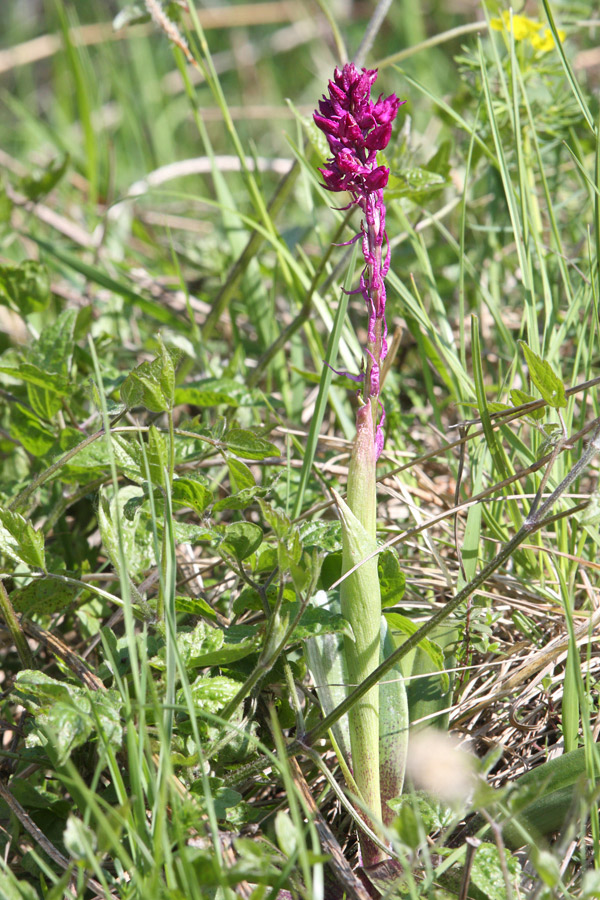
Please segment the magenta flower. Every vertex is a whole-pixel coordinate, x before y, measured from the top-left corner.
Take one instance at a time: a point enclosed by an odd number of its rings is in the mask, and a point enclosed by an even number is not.
[[[388,241],[385,226],[386,211],[382,192],[388,183],[389,169],[376,161],[377,151],[385,148],[390,140],[393,122],[401,103],[394,93],[385,99],[381,95],[375,103],[371,99],[371,88],[377,77],[377,70],[358,69],[351,63],[336,69],[328,87],[329,98],[323,97],[312,118],[325,135],[333,156],[320,171],[326,188],[331,191],[347,191],[351,196],[351,203],[359,206],[364,214],[360,233],[355,239],[361,238],[365,266],[360,278],[360,289],[366,302],[369,319],[368,328],[367,363],[364,382],[363,399],[365,403],[372,398],[372,409],[381,408],[381,415],[376,425],[375,448],[377,458],[383,447],[383,426],[385,415],[380,399],[380,369],[387,352],[385,311],[386,297],[384,279],[389,269],[389,248],[383,258],[383,243]]]

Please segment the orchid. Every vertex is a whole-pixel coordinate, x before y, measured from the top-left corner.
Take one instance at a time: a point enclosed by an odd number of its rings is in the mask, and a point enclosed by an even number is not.
[[[349,62],[342,69],[336,68],[328,87],[328,97],[323,96],[312,118],[325,135],[333,156],[320,171],[326,188],[333,192],[347,191],[351,197],[350,205],[358,205],[363,213],[360,232],[353,240],[362,239],[362,249],[365,265],[360,280],[360,291],[364,297],[368,313],[368,335],[366,368],[362,396],[364,403],[370,401],[376,422],[374,437],[377,459],[383,450],[385,413],[380,398],[380,378],[381,366],[387,354],[386,293],[384,280],[391,264],[386,229],[386,211],[383,195],[390,173],[386,165],[377,165],[377,153],[388,145],[401,101],[393,94],[385,98],[381,96],[374,102],[371,98],[371,89],[377,78],[377,70],[359,69]],[[388,248],[383,256],[384,243]]]
[[[308,643],[307,656],[326,715],[340,696],[339,684],[350,686],[362,683],[395,648],[386,619],[382,616],[376,540],[376,464],[383,448],[385,412],[381,403],[381,367],[387,353],[386,296],[384,279],[391,265],[383,193],[390,175],[388,167],[378,163],[377,154],[388,145],[400,102],[394,94],[373,101],[370,94],[378,72],[348,64],[336,70],[313,118],[326,137],[333,156],[320,170],[325,187],[332,192],[348,191],[351,199],[346,209],[356,204],[363,213],[360,231],[349,243],[361,240],[364,263],[358,291],[364,297],[368,315],[366,366],[356,424],[356,436],[349,466],[346,501],[334,494],[342,529],[343,556],[339,608],[352,627],[353,638],[336,645],[334,635]],[[358,809],[370,831],[359,834],[362,859],[365,866],[376,865],[386,859],[384,827],[390,823],[394,815],[387,802],[402,792],[406,756],[408,716],[405,689],[401,671],[395,668],[393,680],[370,689],[349,711],[347,721],[342,721],[334,736],[350,772],[349,784],[358,794]]]

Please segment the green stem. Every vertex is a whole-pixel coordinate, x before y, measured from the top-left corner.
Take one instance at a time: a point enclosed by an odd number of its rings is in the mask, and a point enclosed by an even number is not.
[[[0,612],[5,621],[13,640],[23,667],[27,669],[33,668],[33,658],[28,644],[20,623],[2,580],[0,578]]]

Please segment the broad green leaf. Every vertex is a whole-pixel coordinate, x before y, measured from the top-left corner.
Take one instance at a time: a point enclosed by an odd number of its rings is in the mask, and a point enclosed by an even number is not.
[[[240,683],[226,676],[208,676],[200,675],[190,686],[195,708],[206,713],[217,714],[237,693],[240,687]],[[180,704],[185,702],[183,691],[179,691],[177,700]]]
[[[177,405],[186,404],[203,408],[214,406],[225,405],[236,408],[242,406],[253,406],[264,403],[261,392],[256,390],[251,390],[245,385],[232,379],[222,379],[206,378],[192,381],[178,387],[175,392],[175,401]]]
[[[286,537],[291,527],[291,520],[287,514],[282,510],[267,502],[261,501],[260,506],[263,516],[277,538],[282,539]]]
[[[152,412],[163,412],[173,408],[175,368],[181,356],[181,351],[176,348],[165,348],[161,343],[161,354],[152,361],[144,362],[135,368],[127,377],[121,387],[121,398],[129,409],[142,405]]]
[[[4,365],[0,366],[0,372],[4,372],[12,377],[28,384],[31,384],[56,394],[58,397],[67,395],[70,389],[68,379],[64,376],[56,373],[46,372],[34,364],[23,360],[16,365]]]
[[[346,699],[348,679],[344,650],[343,635],[334,633],[328,633],[305,641],[304,646],[307,662],[324,716],[330,714],[336,706]],[[351,766],[350,737],[348,719],[346,714],[334,724],[332,731],[339,749],[347,765]],[[341,615],[339,598],[333,594],[329,595],[321,589],[310,600],[310,609],[324,610],[333,615]]]
[[[303,613],[299,623],[295,628],[291,640],[305,640],[322,636],[328,634],[342,634],[353,640],[353,634],[351,626],[339,611],[335,612],[325,606],[309,605]],[[294,619],[300,608],[300,603],[297,601],[286,605],[286,609],[289,613],[290,621]]]
[[[264,488],[256,485],[253,487],[247,488],[220,500],[215,503],[213,507],[213,512],[216,513],[227,509],[234,510],[239,510],[244,509],[253,504],[256,499],[264,497],[269,492],[269,488]]]
[[[390,827],[396,815],[387,802],[402,794],[405,776],[410,722],[405,684],[400,665],[395,665],[379,683],[379,765],[381,785],[382,818],[386,826]],[[390,628],[385,616],[381,616],[380,635],[380,662],[384,662],[394,651],[396,647]]]
[[[567,403],[564,384],[554,372],[549,364],[532,351],[524,341],[520,341],[528,368],[531,380],[537,388],[545,401],[552,407],[557,409],[565,407]]]
[[[521,868],[519,861],[513,854],[503,852],[503,862],[500,858],[498,847],[493,843],[484,842],[478,848],[475,854],[471,871],[471,881],[484,895],[489,900],[506,900],[506,886],[503,873],[502,862],[506,865],[515,894],[518,895],[520,882]]]
[[[64,157],[55,159],[44,169],[38,173],[24,176],[20,178],[18,184],[19,188],[29,200],[37,201],[49,193],[58,183],[64,175],[70,162],[69,154],[65,154]]]
[[[0,265],[0,302],[10,306],[25,316],[46,309],[50,300],[50,279],[47,268],[43,264],[33,260],[27,260],[17,266],[7,265]]]
[[[164,487],[169,455],[167,440],[165,436],[159,432],[155,426],[151,425],[149,429],[147,446],[146,451],[151,483],[156,486]]]
[[[175,608],[177,612],[186,613],[193,616],[197,616],[208,619],[213,623],[217,623],[217,617],[211,606],[201,597],[191,597],[178,595],[175,599]]]
[[[263,538],[263,532],[261,528],[254,523],[246,522],[237,522],[226,527],[222,541],[219,548],[223,552],[234,557],[239,563],[256,551],[262,542]]]
[[[249,467],[240,460],[233,458],[228,458],[227,463],[231,483],[232,491],[238,493],[245,490],[254,488],[257,485],[255,479]]]
[[[51,614],[69,607],[81,588],[50,578],[40,578],[34,580],[24,587],[17,589],[11,593],[10,598],[14,609],[27,615],[34,613]]]
[[[388,549],[378,555],[378,571],[380,584],[382,608],[389,607],[398,604],[404,595],[406,578],[401,568],[397,554],[392,549]]]
[[[406,197],[417,203],[425,195],[435,191],[439,191],[447,182],[447,178],[437,172],[419,167],[411,167],[390,175],[386,194],[391,197]]]
[[[68,819],[66,827],[63,833],[63,842],[68,852],[72,859],[85,863],[91,864],[90,855],[94,855],[97,849],[97,835],[79,818],[71,814]]]
[[[279,449],[273,444],[249,431],[238,428],[229,430],[223,440],[227,449],[234,454],[245,459],[261,460],[267,458],[280,455]]]
[[[76,309],[69,308],[63,311],[56,320],[43,329],[38,339],[32,346],[28,355],[28,360],[44,372],[49,372],[68,377],[72,360],[74,345],[74,336],[78,313]]]
[[[519,389],[511,389],[510,393],[511,401],[515,407],[521,406],[536,400],[533,396]],[[539,408],[531,411],[527,414],[537,421],[545,417],[545,408]]]
[[[439,645],[425,637],[418,645],[429,657],[435,666],[442,680],[445,692],[449,687],[449,675],[445,672],[444,655]],[[417,631],[419,626],[410,619],[398,613],[393,613],[385,612],[385,617],[391,629],[393,634],[397,633],[409,636],[413,634]]]
[[[0,509],[0,552],[8,556],[15,561],[23,563],[34,568],[44,568],[45,564],[44,545],[44,537],[42,532],[36,531],[31,523],[20,515],[7,509]]]
[[[18,403],[14,403],[11,409],[11,436],[19,441],[27,451],[37,457],[43,457],[55,443],[55,436],[43,422],[32,411]]]
[[[180,507],[189,507],[201,515],[212,501],[212,493],[203,481],[188,476],[174,479],[171,494],[173,505]]]
[[[117,691],[109,690],[91,694],[88,690],[64,681],[59,681],[39,671],[24,670],[18,673],[13,689],[26,709],[34,716],[36,729],[28,739],[28,745],[50,746],[53,760],[58,766],[63,765],[75,749],[83,744],[96,732],[99,724],[105,739],[117,750],[121,746],[123,734],[120,712],[122,700]]]
[[[320,553],[332,553],[335,551],[341,551],[341,526],[339,521],[332,521],[308,520],[299,524],[300,536],[304,547],[307,550],[317,549]],[[340,568],[341,566],[341,556],[340,558]]]

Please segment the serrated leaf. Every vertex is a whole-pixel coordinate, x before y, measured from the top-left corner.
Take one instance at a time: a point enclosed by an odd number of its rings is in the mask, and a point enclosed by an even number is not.
[[[229,431],[223,439],[226,448],[237,456],[247,459],[261,460],[267,458],[280,455],[280,451],[275,445],[247,430],[236,428]]]
[[[160,355],[151,361],[144,362],[135,368],[127,377],[121,386],[121,398],[129,409],[142,405],[152,412],[163,412],[173,408],[174,400],[174,388],[175,368],[182,354],[181,350],[174,348],[165,348],[161,341]]]
[[[552,407],[557,409],[565,407],[567,403],[564,384],[554,372],[548,362],[544,360],[532,351],[524,341],[519,341],[522,347],[526,362],[528,367],[531,380],[537,388],[545,401]]]
[[[515,407],[521,406],[532,402],[536,400],[533,396],[519,389],[511,389],[510,393],[511,401]],[[538,408],[530,411],[527,414],[535,420],[539,420],[545,417],[545,408]]]
[[[78,312],[71,308],[63,311],[56,320],[43,329],[38,339],[32,346],[28,355],[28,360],[44,372],[53,373],[68,378],[72,360],[74,345],[74,335]]]
[[[436,667],[436,670],[442,681],[444,691],[449,690],[449,677],[445,669],[443,652],[440,646],[436,643],[425,637],[418,645],[427,655]],[[408,618],[398,613],[391,613],[385,612],[384,615],[392,631],[410,636],[418,630],[418,625]]]
[[[6,365],[0,366],[0,372],[7,374],[16,379],[54,393],[58,396],[66,396],[69,392],[70,387],[68,380],[65,376],[56,373],[46,372],[34,364],[27,361],[22,361],[17,365],[6,366]]]
[[[219,549],[223,552],[234,557],[239,563],[256,551],[262,542],[263,538],[263,533],[261,528],[254,523],[246,522],[239,522],[227,526],[221,543]]]
[[[43,569],[45,565],[44,544],[44,536],[42,532],[36,531],[31,523],[20,515],[7,509],[0,509],[0,552],[5,554],[12,559],[30,566]]]
[[[12,592],[10,597],[14,610],[29,615],[35,613],[49,614],[66,609],[71,604],[81,588],[50,578],[38,578],[27,585]]]

